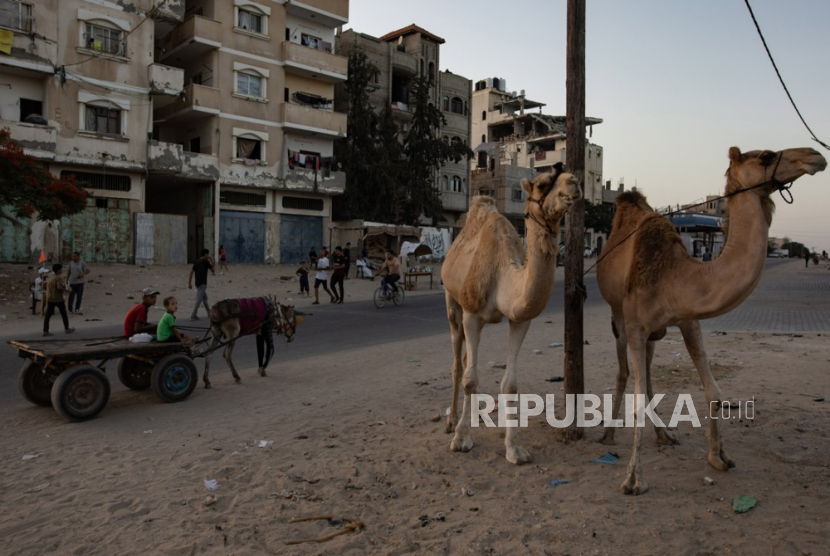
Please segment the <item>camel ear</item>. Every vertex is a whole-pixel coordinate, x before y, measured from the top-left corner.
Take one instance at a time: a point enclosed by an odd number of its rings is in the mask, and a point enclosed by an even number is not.
[[[529,197],[532,193],[533,189],[533,185],[528,179],[524,178],[521,181],[522,188]]]
[[[729,158],[731,162],[741,162],[742,158],[742,154],[739,148],[734,146],[729,149]]]

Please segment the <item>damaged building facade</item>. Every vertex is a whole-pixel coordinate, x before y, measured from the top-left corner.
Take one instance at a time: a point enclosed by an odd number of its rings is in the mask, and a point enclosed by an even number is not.
[[[195,260],[200,249],[224,246],[230,261],[244,263],[297,262],[312,245],[320,246],[331,216],[331,196],[343,193],[346,179],[333,158],[333,141],[346,135],[346,114],[333,111],[334,86],[347,78],[347,59],[335,53],[335,31],[348,21],[348,0],[204,0],[130,1],[40,0],[28,2],[0,0],[0,73],[8,88],[0,87],[0,124],[55,175],[73,174],[90,195],[86,211],[54,222],[21,221],[19,227],[4,222],[2,261],[21,262],[36,260],[42,250],[53,260],[66,260],[72,251],[81,251],[87,261],[147,264],[178,264]]]
[[[521,178],[533,179],[536,173],[549,171],[557,163],[566,163],[566,116],[551,116],[542,113],[543,103],[532,100],[522,91],[507,91],[505,79],[489,78],[476,82],[472,98],[471,134],[475,145],[476,160],[471,179],[470,195],[489,195],[495,198],[499,211],[511,221],[522,236],[525,232],[523,214],[527,198],[521,186]],[[601,146],[588,142],[585,149],[585,174],[583,182],[583,194],[586,200],[598,205],[603,202],[602,161],[603,150]],[[602,244],[603,238],[589,229],[586,233],[586,246],[594,248]],[[586,117],[587,128],[603,122],[598,118]]]
[[[338,37],[338,51],[347,57],[352,48],[361,48],[377,71],[369,96],[370,101],[379,114],[388,106],[399,129],[401,142],[409,131],[413,115],[413,108],[410,103],[410,90],[415,78],[426,77],[431,86],[429,91],[431,103],[441,109],[446,123],[440,131],[442,139],[448,142],[462,142],[470,146],[470,107],[472,91],[472,81],[449,71],[440,71],[440,47],[445,40],[413,24],[378,38],[351,30],[344,31]],[[435,186],[440,192],[443,212],[437,226],[447,228],[458,227],[460,218],[468,209],[471,162],[465,159],[457,163],[450,161],[437,172]],[[337,87],[337,109],[348,113],[348,98],[344,87]]]

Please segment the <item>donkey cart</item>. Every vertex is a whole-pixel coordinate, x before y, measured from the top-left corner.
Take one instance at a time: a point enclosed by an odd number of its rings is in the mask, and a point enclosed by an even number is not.
[[[58,414],[71,421],[81,421],[93,418],[102,411],[110,397],[110,382],[104,373],[107,362],[118,358],[117,374],[122,384],[133,390],[151,389],[165,402],[177,402],[185,399],[193,392],[198,380],[197,369],[184,345],[177,343],[133,343],[122,337],[111,338],[56,340],[9,341],[18,351],[18,356],[26,360],[18,376],[19,389],[24,398],[37,405],[54,407]],[[93,366],[90,361],[101,361]]]

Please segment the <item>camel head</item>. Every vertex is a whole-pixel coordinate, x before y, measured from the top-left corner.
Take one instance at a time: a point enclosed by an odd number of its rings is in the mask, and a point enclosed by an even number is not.
[[[557,228],[561,219],[574,203],[583,196],[577,178],[571,174],[564,172],[562,163],[556,163],[552,172],[538,175],[532,183],[526,179],[522,179],[522,186],[527,196],[525,215],[538,223],[543,224],[550,232]]]
[[[806,174],[812,175],[826,168],[827,162],[821,154],[812,148],[797,148],[787,149],[776,152],[768,150],[758,150],[742,153],[738,147],[731,147],[729,151],[730,164],[726,173],[727,179],[727,194],[751,188],[760,195],[767,197],[785,184],[790,183]]]

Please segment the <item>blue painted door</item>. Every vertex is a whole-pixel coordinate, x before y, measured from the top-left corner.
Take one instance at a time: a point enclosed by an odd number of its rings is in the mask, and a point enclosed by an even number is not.
[[[283,214],[281,218],[280,235],[280,262],[284,264],[294,264],[304,260],[308,261],[308,252],[313,245],[318,252],[323,244],[323,221],[321,217],[290,215]]]
[[[259,264],[264,263],[265,253],[264,244],[265,215],[261,213],[220,210],[220,245],[224,245],[228,263],[254,263]],[[218,254],[214,254],[214,258],[218,259]]]

